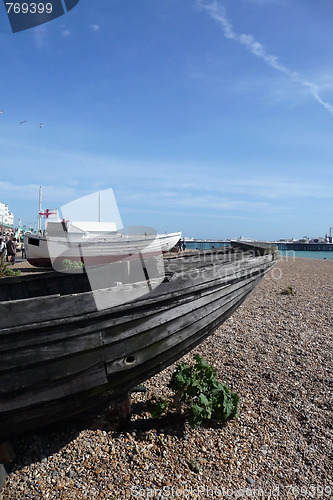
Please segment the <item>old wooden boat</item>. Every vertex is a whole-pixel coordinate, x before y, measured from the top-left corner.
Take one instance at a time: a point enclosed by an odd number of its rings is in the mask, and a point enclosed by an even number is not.
[[[163,258],[164,268],[163,277],[157,274],[151,279],[137,279],[136,269],[127,269],[128,283],[124,282],[124,273],[119,268],[123,281],[117,281],[117,269],[112,271],[114,282],[110,282],[103,267],[96,269],[98,287],[94,287],[94,282],[86,272],[72,273],[49,272],[0,280],[0,309],[1,313],[0,334],[0,442],[14,435],[35,429],[87,411],[98,406],[107,397],[109,405],[128,393],[133,387],[159,372],[199,344],[230,316],[273,265],[277,255],[277,246],[255,244],[239,244],[223,249],[187,252]]]

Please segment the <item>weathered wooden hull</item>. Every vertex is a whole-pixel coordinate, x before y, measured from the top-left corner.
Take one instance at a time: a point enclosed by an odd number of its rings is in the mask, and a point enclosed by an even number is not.
[[[69,275],[58,273],[22,280],[15,292],[15,278],[0,281],[0,303],[1,317],[5,319],[0,330],[1,347],[0,360],[0,440],[86,411],[97,406],[105,396],[111,401],[126,395],[132,388],[167,367],[201,342],[226,320],[243,301],[274,263],[276,255],[276,248],[261,255],[234,253],[224,256],[218,252],[195,253],[187,257],[170,259],[166,263],[166,280],[152,292],[135,300],[96,311],[95,295],[90,291],[84,275]],[[111,287],[96,291],[107,302],[114,303],[115,294],[121,293],[120,288]],[[8,295],[12,290],[11,300],[4,300]]]

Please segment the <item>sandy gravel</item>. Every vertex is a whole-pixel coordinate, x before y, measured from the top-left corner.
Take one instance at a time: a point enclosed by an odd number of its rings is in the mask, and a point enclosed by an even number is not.
[[[24,258],[22,258],[20,253],[18,253],[15,260],[15,263],[12,267],[13,270],[20,270],[22,275],[31,274],[33,274],[45,272],[45,268],[39,268],[35,267],[28,263],[28,261]]]
[[[134,395],[132,426],[129,432],[114,432],[103,428],[80,431],[73,429],[50,433],[35,433],[21,437],[14,442],[17,457],[2,493],[2,499],[60,499],[191,498],[304,498],[328,499],[333,497],[332,432],[332,335],[333,260],[299,259],[279,262],[238,310],[216,333],[195,350],[216,367],[219,379],[240,395],[240,417],[224,426],[213,425],[193,430],[188,424],[139,431],[135,422],[149,416],[144,405],[153,392],[168,397],[166,386],[174,367],[168,369],[147,382],[148,393]],[[292,286],[295,295],[280,295],[287,286]],[[192,362],[193,352],[183,358]]]

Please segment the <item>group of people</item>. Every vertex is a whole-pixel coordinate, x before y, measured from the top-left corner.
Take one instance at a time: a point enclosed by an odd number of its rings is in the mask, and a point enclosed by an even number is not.
[[[0,236],[0,262],[2,263],[6,262],[4,261],[9,262],[14,266],[16,255],[18,242],[14,235],[9,236],[7,235],[3,235],[5,236]]]
[[[177,252],[178,251],[185,251],[186,249],[186,244],[185,239],[179,239],[178,243],[177,243],[175,248]]]

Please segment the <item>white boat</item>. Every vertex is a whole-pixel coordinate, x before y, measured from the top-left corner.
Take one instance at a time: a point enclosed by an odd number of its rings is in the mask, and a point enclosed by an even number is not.
[[[108,264],[121,261],[131,261],[146,258],[155,258],[171,250],[181,238],[181,232],[158,234],[153,228],[144,226],[131,226],[124,230],[112,189],[108,189],[79,199],[57,209],[42,211],[40,206],[39,214],[48,217],[46,228],[42,231],[40,222],[37,234],[26,232],[24,238],[26,257],[29,263],[37,267],[51,267],[59,271],[64,269],[64,261],[75,262],[81,262],[83,267]],[[101,198],[103,198],[103,213],[105,221],[101,221]],[[54,216],[54,220],[48,219],[50,215]],[[80,216],[80,220],[74,219]]]
[[[36,267],[52,267],[60,271],[64,260],[69,260],[73,262],[82,262],[86,266],[102,265],[125,260],[129,261],[138,259],[140,254],[146,257],[155,257],[172,249],[177,243],[181,237],[181,232],[158,234],[146,231],[141,234],[127,234],[121,231],[107,231],[99,226],[99,223],[94,223],[94,231],[88,231],[81,228],[88,226],[86,222],[61,223],[53,222],[48,224],[48,229],[41,235],[30,233],[25,233],[24,242],[26,257],[29,263]]]

